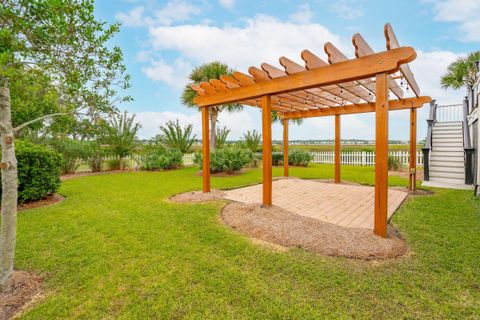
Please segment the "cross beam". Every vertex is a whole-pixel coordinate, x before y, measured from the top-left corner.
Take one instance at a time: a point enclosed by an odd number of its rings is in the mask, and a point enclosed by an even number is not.
[[[365,103],[361,104],[353,104],[340,107],[327,108],[299,111],[279,113],[279,117],[283,119],[290,119],[303,118],[327,116],[346,114],[366,113],[371,112],[375,112],[375,103]],[[431,98],[427,96],[423,96],[416,98],[409,98],[389,101],[389,110],[400,110],[423,107],[422,105],[431,101]]]
[[[416,57],[416,51],[411,47],[401,47],[399,48],[354,59],[336,63],[326,66],[289,75],[272,79],[268,81],[255,83],[250,85],[235,88],[225,91],[208,93],[198,96],[193,100],[198,107],[212,106],[236,102],[261,97],[265,95],[271,95],[317,87],[335,84],[372,77],[380,73],[393,73],[397,71],[401,65],[413,61]]]

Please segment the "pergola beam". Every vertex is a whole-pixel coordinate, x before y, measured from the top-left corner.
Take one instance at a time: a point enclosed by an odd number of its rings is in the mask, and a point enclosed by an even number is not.
[[[341,179],[341,172],[340,174],[341,166],[341,122],[340,115],[338,114],[336,115],[335,116],[335,154],[334,158],[335,168],[335,183],[340,183]]]
[[[268,81],[231,89],[227,92],[217,92],[213,94],[208,91],[206,95],[198,96],[194,99],[195,104],[200,107],[217,105],[238,102],[248,99],[257,98],[266,95],[277,94],[323,86],[339,83],[363,79],[372,77],[380,73],[392,73],[398,71],[400,65],[413,61],[416,57],[416,53],[414,49],[410,47],[403,47],[363,57],[333,64],[328,66],[297,73],[282,77],[272,79]],[[200,85],[205,90],[209,90],[209,87]],[[234,77],[240,81],[237,77],[237,73],[234,73]]]
[[[284,177],[288,177],[289,175],[289,162],[288,164],[289,159],[288,155],[289,149],[288,151],[289,135],[289,127],[288,129],[289,124],[289,120],[288,119],[284,119],[282,120],[283,126],[283,149],[284,157],[283,161],[284,169]]]
[[[337,107],[329,109],[320,109],[279,113],[279,117],[283,119],[287,119],[306,118],[313,117],[330,116],[340,114],[355,114],[362,113],[375,112],[376,103],[364,103],[362,104],[356,104],[348,105],[341,107]],[[423,107],[422,105],[431,101],[431,97],[426,96],[415,98],[409,98],[389,101],[389,110],[400,110]]]
[[[206,193],[210,192],[210,146],[209,123],[209,107],[203,107],[202,110],[202,162],[203,192]]]
[[[415,108],[411,108],[410,111],[410,149],[409,168],[409,191],[416,191],[416,152],[417,136],[416,138],[417,132],[417,123],[416,125],[417,117],[417,111]]]
[[[361,33],[356,33],[352,38],[352,42],[355,48],[355,53],[356,57],[360,57],[373,54],[375,52],[374,51],[360,34]],[[388,76],[388,85],[390,90],[399,98],[403,98],[404,94],[402,88],[400,88],[395,80],[390,76]]]
[[[388,90],[388,79],[386,73],[376,75],[376,97],[375,110],[376,114],[375,121],[376,130],[375,149],[375,180],[374,203],[374,233],[385,238],[388,232],[387,226],[388,200],[388,115],[389,111]]]
[[[262,136],[263,158],[263,205],[268,206],[272,206],[272,131],[271,133],[272,126],[271,97],[268,95],[263,96],[261,101],[262,113]]]
[[[400,70],[416,96],[420,96],[420,90],[413,74],[408,64],[404,64],[406,65],[401,66]],[[393,50],[400,47],[399,43],[393,30],[390,24],[391,23],[387,23],[384,28],[384,32],[386,40],[386,46],[388,50]]]

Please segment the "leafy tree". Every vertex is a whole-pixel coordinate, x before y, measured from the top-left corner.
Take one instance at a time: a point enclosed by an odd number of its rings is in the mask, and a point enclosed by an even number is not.
[[[180,150],[182,153],[186,153],[190,152],[192,146],[196,141],[196,135],[192,134],[193,125],[189,124],[182,128],[178,120],[174,121],[169,121],[163,126],[159,126],[162,133],[160,140],[167,146],[174,149]]]
[[[476,66],[476,62],[480,60],[480,51],[476,51],[469,54],[465,57],[461,57],[459,58],[448,66],[447,71],[441,78],[441,84],[443,88],[448,88],[459,89],[462,87],[466,87],[470,88],[474,85],[476,77],[477,70]]]
[[[251,131],[247,131],[247,133],[243,135],[243,143],[247,149],[251,150],[253,153],[258,152],[261,148],[261,134],[260,134],[255,130]]]
[[[190,83],[184,89],[181,100],[187,107],[198,108],[193,101],[196,96],[196,92],[191,87],[192,84],[196,84],[213,79],[220,79],[220,76],[225,75],[231,75],[234,71],[225,64],[217,61],[203,64],[193,69],[189,76]],[[216,126],[219,113],[225,111],[230,112],[242,110],[244,108],[241,104],[234,103],[232,104],[228,104],[210,107],[210,138],[211,148],[214,149],[217,147],[217,143],[216,132],[217,134]]]
[[[54,116],[81,115],[92,118],[115,109],[113,104],[130,100],[130,97],[119,97],[116,88],[124,89],[129,86],[121,49],[105,45],[119,29],[118,24],[109,25],[95,19],[93,0],[1,0],[0,5],[0,133],[2,158],[1,162],[2,188],[0,240],[0,292],[6,287],[12,275],[16,235],[16,222],[18,191],[18,174],[14,143],[14,136],[28,126],[34,126]],[[30,99],[39,103],[28,103]],[[45,83],[44,89],[38,83]]]
[[[126,110],[123,114],[114,114],[106,124],[104,128],[102,141],[110,146],[110,150],[117,156],[120,158],[120,170],[124,170],[124,158],[132,153],[135,147],[135,139],[138,132],[141,127],[140,123],[134,123],[135,115],[129,117]]]
[[[217,148],[222,148],[224,147],[227,140],[228,135],[230,132],[230,130],[225,127],[221,128],[219,128],[218,127],[216,136],[217,140]]]

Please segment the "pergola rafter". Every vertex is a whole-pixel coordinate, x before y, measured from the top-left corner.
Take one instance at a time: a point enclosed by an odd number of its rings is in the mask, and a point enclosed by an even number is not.
[[[340,115],[375,112],[376,118],[375,213],[375,234],[387,236],[388,159],[388,111],[410,109],[411,157],[415,157],[416,145],[416,109],[431,101],[430,97],[422,96],[408,64],[417,57],[414,48],[400,46],[390,24],[386,24],[384,30],[387,50],[376,53],[359,33],[355,34],[351,39],[355,49],[355,58],[350,59],[331,43],[325,43],[324,50],[328,57],[328,63],[307,49],[301,52],[301,57],[305,64],[301,65],[286,57],[280,57],[279,62],[283,70],[265,62],[259,67],[252,66],[248,70],[249,74],[238,72],[192,86],[197,95],[193,101],[202,108],[203,168],[209,168],[208,117],[210,107],[224,104],[238,103],[262,108],[263,162],[263,205],[272,205],[271,160],[271,112],[276,111],[282,120],[284,131],[284,175],[288,177],[288,119],[327,116],[335,116],[335,182],[340,182]],[[410,190],[415,190],[416,172],[415,163],[413,159],[410,163]],[[203,170],[204,192],[210,192],[210,177],[209,170]],[[410,92],[409,87],[415,96],[407,96]],[[396,97],[390,101],[390,96]]]

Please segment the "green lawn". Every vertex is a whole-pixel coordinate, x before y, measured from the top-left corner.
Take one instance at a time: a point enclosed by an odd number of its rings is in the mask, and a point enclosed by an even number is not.
[[[22,316],[26,319],[80,318],[85,319],[115,318],[127,319],[165,318],[210,319],[229,319],[388,318],[478,318],[480,312],[480,202],[468,191],[437,190],[434,196],[420,196],[410,199],[395,217],[394,223],[406,237],[411,248],[411,255],[397,260],[385,262],[369,262],[320,256],[297,249],[286,252],[275,252],[254,244],[244,236],[225,227],[218,219],[221,203],[195,205],[170,203],[166,199],[173,194],[201,188],[201,178],[195,175],[195,167],[175,171],[154,173],[142,172],[85,177],[64,181],[60,191],[67,200],[50,207],[24,211],[19,214],[16,268],[38,272],[45,277],[46,297]],[[259,182],[262,174],[258,169],[239,176],[212,179],[215,188],[230,188]],[[291,168],[292,175],[316,178],[333,177],[333,166],[317,165],[309,168]],[[343,167],[344,179],[368,184],[373,182],[373,168]],[[406,185],[406,180],[392,177],[389,182],[396,185]],[[275,167],[275,174],[279,175],[282,169]]]

